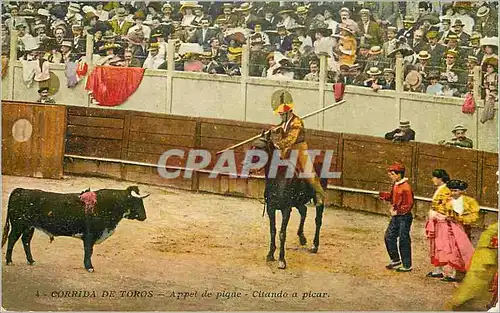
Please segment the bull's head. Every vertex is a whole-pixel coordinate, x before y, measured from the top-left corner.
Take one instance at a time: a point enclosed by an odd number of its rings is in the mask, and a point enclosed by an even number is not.
[[[146,214],[143,202],[143,199],[149,196],[149,194],[143,195],[139,195],[139,188],[136,186],[131,186],[127,188],[128,196],[128,206],[127,211],[124,216],[125,218],[132,219],[136,219],[143,222],[146,218]]]

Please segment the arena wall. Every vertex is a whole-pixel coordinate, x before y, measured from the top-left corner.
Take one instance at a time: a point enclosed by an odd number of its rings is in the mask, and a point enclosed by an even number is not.
[[[300,81],[278,81],[261,78],[245,77],[234,77],[186,72],[172,72],[170,80],[168,76],[169,71],[146,70],[142,83],[134,94],[121,105],[111,108],[113,110],[129,110],[198,117],[229,119],[248,122],[275,123],[279,120],[270,110],[270,96],[276,89],[283,88],[290,90],[293,96],[298,114],[302,115],[330,104],[334,103],[333,88],[332,84],[326,84],[322,89],[319,83]],[[483,107],[482,101],[476,103],[477,108],[474,114],[461,114],[463,99],[433,96],[415,93],[388,91],[375,92],[363,87],[347,86],[345,95],[346,103],[306,120],[307,127],[313,129],[380,137],[397,126],[400,118],[411,120],[418,142],[436,143],[440,140],[452,138],[451,130],[455,124],[463,124],[469,129],[468,136],[473,139],[476,149],[492,152],[498,152],[498,108],[495,109],[495,118],[483,124],[479,122]],[[54,97],[58,103],[74,106],[91,107],[99,107],[90,100],[83,81],[74,88],[67,88],[63,65],[51,65],[51,70],[59,79],[61,87]],[[2,100],[37,101],[37,82],[29,88],[22,81],[22,66],[17,62],[14,67],[13,94],[9,83],[11,79],[8,75],[2,79]]]
[[[262,198],[264,185],[261,172],[248,179],[232,179],[227,176],[220,176],[216,179],[208,178],[208,172],[195,172],[191,178],[164,179],[158,173],[157,164],[161,155],[168,149],[180,149],[186,151],[192,148],[207,149],[215,156],[215,152],[253,136],[271,125],[221,119],[194,117],[136,111],[66,106],[66,114],[65,155],[63,167],[65,174],[100,176],[137,182],[179,188],[188,190],[254,198]],[[468,193],[479,201],[482,206],[496,208],[498,203],[496,170],[498,165],[498,154],[475,150],[463,149],[419,142],[395,143],[377,137],[308,129],[309,148],[323,150],[330,149],[334,151],[333,161],[329,171],[341,172],[341,179],[329,179],[328,204],[387,215],[387,204],[375,199],[372,195],[355,190],[373,191],[390,190],[390,184],[386,175],[386,167],[397,160],[407,166],[407,174],[415,191],[417,202],[415,213],[417,217],[425,217],[429,209],[429,203],[423,199],[432,197],[431,173],[434,168],[446,168],[453,178],[469,181]],[[486,225],[497,217],[497,213],[484,211],[481,218],[481,225]],[[185,159],[171,158],[166,165],[173,168],[186,166]],[[241,168],[244,152],[251,144],[236,149],[237,167]],[[33,107],[34,103],[3,101],[3,106]],[[2,153],[16,159],[15,151],[6,151]],[[216,161],[214,156],[207,170],[212,169]],[[10,173],[8,164],[4,164],[3,173]],[[4,141],[10,132],[4,129]],[[21,172],[13,175],[26,175]]]

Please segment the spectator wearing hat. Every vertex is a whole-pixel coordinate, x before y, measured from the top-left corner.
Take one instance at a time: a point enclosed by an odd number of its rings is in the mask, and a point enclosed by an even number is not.
[[[38,90],[38,93],[40,97],[37,101],[38,103],[47,104],[55,104],[56,102],[53,98],[49,96],[49,87],[43,87]]]
[[[391,26],[387,27],[386,35],[386,39],[382,46],[383,54],[384,57],[387,58],[387,56],[392,50],[395,45],[397,30],[398,29],[394,26]]]
[[[359,32],[359,28],[358,23],[357,23],[352,19],[351,18],[351,11],[346,7],[342,7],[339,12],[340,18],[340,23],[346,25],[345,27],[349,28],[350,29],[356,34]]]
[[[340,24],[339,27],[341,37],[336,48],[336,54],[338,58],[339,65],[346,65],[350,66],[354,64],[356,60],[356,52],[357,42],[354,36],[354,32],[348,25],[344,24]]]
[[[406,74],[405,80],[403,83],[403,87],[405,91],[421,93],[424,91],[423,78],[421,73],[415,70],[410,70],[407,75]]]
[[[83,16],[80,14],[81,8],[80,4],[74,2],[70,2],[67,8],[67,12],[66,17],[65,19],[68,24],[81,23],[82,19],[83,21]]]
[[[311,38],[306,32],[306,26],[302,24],[294,24],[290,29],[291,32],[292,30],[295,34],[295,37],[302,42],[301,46],[299,47],[299,51],[304,54],[306,46],[310,47],[313,47],[313,43]]]
[[[339,23],[334,20],[333,17],[333,11],[331,8],[327,7],[326,7],[324,11],[324,16],[325,20],[324,22],[328,25],[327,27],[332,30],[332,34],[334,34],[338,33],[338,29]]]
[[[432,95],[436,95],[440,96],[443,95],[443,87],[444,86],[439,83],[439,73],[435,71],[431,71],[433,72],[430,72],[428,78],[429,84],[426,89],[426,93]]]
[[[187,2],[183,3],[179,9],[180,14],[181,13],[182,17],[181,22],[181,26],[185,27],[186,26],[191,25],[194,20],[196,17],[193,12],[195,8],[199,5],[195,2],[191,2],[185,1]]]
[[[101,21],[105,22],[109,20],[109,12],[103,9],[103,2],[96,2],[95,4],[95,8],[96,8],[94,13],[98,16],[99,21]]]
[[[122,47],[118,44],[110,42],[109,42],[103,46],[103,50],[105,51],[105,56],[96,60],[96,65],[100,66],[111,65],[115,64],[120,61],[120,59],[117,55],[116,51]]]
[[[460,124],[458,124],[453,128],[452,133],[453,133],[455,137],[449,140],[443,140],[438,143],[440,144],[459,147],[464,148],[473,148],[473,141],[469,138],[466,137],[467,128]]]
[[[381,87],[383,88],[382,89],[392,90],[395,90],[396,85],[395,80],[395,73],[394,69],[388,68],[384,68],[383,73],[384,73],[385,85]]]
[[[454,19],[455,10],[452,4],[453,3],[447,3],[442,5],[441,12],[439,18],[441,22],[440,29],[440,31],[449,31],[450,29],[451,24],[453,23],[455,18]],[[447,23],[447,25],[444,25],[444,24],[445,19]],[[446,33],[445,36],[447,35]]]
[[[391,192],[379,192],[378,199],[390,202],[392,206],[390,210],[391,219],[384,236],[385,243],[388,254],[390,258],[390,262],[385,268],[399,272],[410,272],[412,268],[411,240],[410,233],[413,219],[412,210],[414,203],[414,196],[412,188],[405,176],[406,171],[405,166],[399,163],[395,163],[387,169],[389,177],[393,185],[392,186]]]
[[[415,64],[415,70],[422,74],[423,72],[427,76],[430,71],[432,68],[430,64],[431,55],[427,52],[429,51],[422,50],[417,54],[418,63]]]
[[[211,19],[210,16],[204,14],[203,7],[202,5],[197,5],[194,9],[194,13],[195,17],[193,21],[194,22],[199,23],[197,24],[201,25],[203,19],[207,19],[209,21],[209,25],[211,23]]]
[[[133,20],[134,18],[135,25],[129,28],[126,35],[135,34],[138,32],[142,32],[142,36],[141,37],[149,39],[151,36],[151,29],[148,25],[144,25],[145,17],[144,13],[141,11],[137,11],[134,15]]]
[[[290,51],[292,48],[292,39],[288,34],[287,36],[287,31],[284,24],[280,23],[277,26],[278,37],[277,35],[274,39],[275,40],[271,39],[273,44],[279,52],[285,53],[286,51]]]
[[[370,87],[372,90],[377,91],[382,88],[383,85],[385,85],[385,81],[380,76],[382,73],[379,68],[375,67],[371,67],[366,73],[369,77],[368,79],[364,81],[364,86],[366,87]]]
[[[429,64],[434,67],[441,65],[441,61],[444,53],[445,53],[446,49],[446,47],[438,42],[438,34],[437,30],[432,29],[428,31],[426,35],[428,43],[422,47],[422,51],[423,50],[427,51],[430,55],[430,57]]]
[[[286,52],[285,56],[290,59],[290,60],[294,66],[300,66],[300,62],[302,55],[299,50],[302,44],[302,41],[296,37],[295,36],[292,40],[292,48],[291,50]]]
[[[381,46],[383,43],[383,34],[382,30],[379,25],[374,21],[370,19],[370,11],[367,9],[362,9],[360,12],[360,17],[361,21],[358,24],[360,31],[361,40],[366,42],[372,46]]]
[[[468,54],[473,56],[477,58],[479,62],[481,60],[482,60],[484,54],[480,44],[481,36],[482,35],[477,32],[473,32],[470,37],[469,40],[469,44],[470,50]]]
[[[279,20],[275,15],[275,11],[273,7],[270,5],[266,5],[265,3],[263,7],[264,18],[263,22],[264,21],[270,25],[272,27],[276,27],[277,23],[278,25]]]
[[[469,42],[470,35],[464,32],[464,26],[465,26],[460,19],[456,19],[453,26],[453,31],[457,36],[459,40],[459,46],[467,46]]]
[[[77,54],[77,58],[78,60],[81,56],[85,55],[86,47],[86,37],[83,33],[83,26],[77,24],[72,26],[73,40],[73,52]]]
[[[203,47],[204,51],[209,51],[210,49],[210,40],[215,37],[217,35],[215,30],[209,28],[210,24],[209,25],[209,21],[206,17],[201,20],[201,29],[197,29],[189,40],[189,42],[193,43],[197,43],[201,46]]]
[[[394,142],[408,142],[412,140],[415,140],[415,131],[411,129],[411,126],[409,121],[405,120],[401,120],[399,124],[399,127],[392,131],[385,134],[385,139],[390,140]]]
[[[129,29],[133,26],[132,22],[126,20],[127,14],[126,8],[120,7],[116,10],[116,14],[113,18],[109,23],[111,28],[116,35],[120,35],[122,36],[127,35]]]
[[[61,45],[60,44],[61,58],[60,62],[63,63],[67,63],[74,60],[74,56],[72,53],[72,43],[69,41],[63,41]]]
[[[292,25],[296,24],[296,22],[292,15],[295,11],[295,9],[290,5],[286,5],[282,7],[280,11],[278,11],[278,14],[281,18],[281,22],[285,27],[288,31]]]
[[[421,29],[417,29],[413,34],[413,39],[408,41],[408,43],[414,52],[416,53],[420,52],[423,48],[425,44],[424,38],[424,33]]]
[[[238,24],[238,16],[235,14],[233,14],[233,4],[231,3],[223,3],[222,8],[222,14],[217,17],[216,20],[223,20],[230,26],[228,27],[235,28]]]
[[[477,10],[476,17],[477,15],[478,21],[476,27],[478,32],[484,37],[493,37],[498,36],[498,31],[497,27],[498,23],[498,14],[492,13],[492,8],[491,10],[487,2],[485,5],[480,6]]]
[[[343,64],[339,66],[339,68],[340,74],[338,75],[337,76],[335,80],[336,83],[341,83],[345,85],[352,85],[353,83],[353,79],[351,69],[349,65]]]
[[[410,15],[406,15],[403,21],[403,30],[399,32],[397,37],[402,36],[408,40],[410,40],[413,36],[414,31],[417,29],[416,25],[416,21],[414,17]]]
[[[239,13],[239,16],[238,25],[246,27],[249,23],[254,23],[258,21],[258,17],[252,13],[252,8],[253,8],[252,4],[248,2],[244,2],[235,11]]]
[[[483,79],[483,87],[486,91],[486,95],[488,95],[489,87],[490,86],[492,85],[497,86],[499,82],[498,77],[498,58],[496,57],[489,57],[484,61],[482,65],[482,70],[484,74],[485,72]]]
[[[454,15],[455,23],[456,25],[456,20],[460,20],[461,24],[463,24],[463,29],[467,34],[471,34],[473,30],[475,24],[474,19],[470,16],[469,12],[470,12],[472,8],[470,2],[462,1],[457,1],[454,5],[456,11]]]
[[[493,37],[489,38],[485,38],[481,39],[481,46],[483,49],[483,57],[481,60],[481,64],[487,59],[493,57],[499,57],[497,56],[498,48],[498,37]]]
[[[372,46],[368,54],[368,59],[366,64],[365,71],[373,67],[378,67],[376,68],[382,69],[388,67],[388,63],[383,56],[383,52],[381,47],[379,46]]]
[[[305,6],[297,6],[296,9],[295,14],[297,18],[296,20],[297,24],[303,25],[305,27],[304,28],[312,22],[312,20],[309,15],[309,7],[304,5]]]
[[[227,52],[223,49],[221,48],[220,41],[217,37],[212,37],[210,41],[210,50],[212,59],[218,62],[221,62],[225,59],[227,59]],[[255,76],[260,76],[260,71],[258,75]],[[258,53],[262,52],[260,50]],[[265,56],[264,59],[265,61]]]
[[[439,42],[441,43],[445,43],[445,39],[447,38],[451,31],[451,26],[452,20],[448,18],[443,18],[441,21],[441,29],[439,33],[438,34]]]
[[[157,43],[152,43],[148,49],[149,53],[143,65],[143,68],[148,69],[156,69],[165,62],[165,58],[160,55],[159,52],[159,44]]]
[[[441,77],[449,83],[451,87],[456,89],[460,88],[460,84],[464,84],[465,82],[464,75],[464,71],[459,68],[457,61],[459,55],[457,51],[453,50],[447,50],[445,57],[446,58],[444,71],[441,73]]]
[[[35,38],[30,34],[26,31],[26,25],[24,24],[20,24],[16,25],[17,34],[18,48],[19,56],[22,56],[22,52],[29,49],[26,49],[26,47],[33,47],[36,42]]]
[[[142,68],[142,63],[138,58],[134,57],[133,52],[131,49],[126,49],[124,50],[123,61],[123,67],[129,67]]]

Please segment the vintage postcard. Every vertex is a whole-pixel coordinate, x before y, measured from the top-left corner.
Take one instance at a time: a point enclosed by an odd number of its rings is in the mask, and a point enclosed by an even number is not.
[[[2,272],[1,310],[10,311],[498,311],[498,131],[498,1],[30,1],[2,1]]]

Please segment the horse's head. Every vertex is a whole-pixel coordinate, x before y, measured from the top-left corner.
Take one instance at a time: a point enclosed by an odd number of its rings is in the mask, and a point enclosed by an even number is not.
[[[271,157],[274,150],[274,146],[271,139],[271,133],[269,132],[263,131],[260,137],[256,139],[252,142],[251,149],[249,150],[259,150],[266,153],[269,158],[266,163],[266,167]],[[243,162],[243,167],[252,168],[248,165],[251,163],[255,164],[259,162],[259,156],[254,154],[250,155],[247,154],[247,156]],[[250,174],[254,174],[259,170],[250,169]]]

